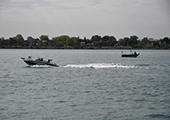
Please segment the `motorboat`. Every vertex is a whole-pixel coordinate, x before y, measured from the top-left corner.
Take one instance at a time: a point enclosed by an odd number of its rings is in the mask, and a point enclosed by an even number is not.
[[[52,59],[48,59],[47,61],[43,60],[43,58],[39,58],[34,60],[34,58],[33,60],[31,56],[27,56],[29,57],[26,59],[23,57],[20,58],[27,64],[30,65],[46,65],[58,67],[60,66],[55,63],[52,63],[52,61],[51,63]]]
[[[140,53],[139,53],[133,52],[135,53],[126,54],[122,54],[122,57],[136,57],[140,55]]]

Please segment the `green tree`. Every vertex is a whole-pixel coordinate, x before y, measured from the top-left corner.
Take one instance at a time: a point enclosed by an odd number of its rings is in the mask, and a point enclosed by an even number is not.
[[[5,40],[4,37],[1,37],[0,40],[3,41]]]
[[[49,41],[48,35],[42,35],[39,37],[41,41],[45,40]]]
[[[83,40],[85,43],[87,40],[85,36]]]
[[[10,46],[15,45],[17,44],[17,42],[14,38],[10,37],[9,40],[9,45],[12,45]]]
[[[74,41],[78,40],[78,38],[74,37],[70,38]]]
[[[115,37],[114,36],[110,36],[106,35],[102,37],[102,41],[106,42],[106,41],[111,43],[111,45],[115,45],[117,42]]]
[[[129,37],[125,37],[123,40],[125,46],[128,46],[128,41],[131,39]]]
[[[64,46],[65,45],[66,45],[67,38],[68,39],[70,39],[70,37],[66,35],[64,35],[57,37],[56,40],[62,42]]]
[[[72,37],[70,38],[73,42],[74,45],[74,42],[77,42],[77,44],[81,43],[79,42],[77,37]]]
[[[15,35],[17,36],[13,38],[16,40],[18,45],[22,45],[24,40],[23,36],[21,34],[17,34],[19,35]]]
[[[116,38],[114,36],[110,36],[109,40],[110,39],[112,41],[116,41]]]
[[[133,36],[132,35],[127,43],[129,46],[134,47],[136,44],[137,46],[138,41],[138,37],[134,35]]]
[[[53,37],[52,40],[57,41],[57,37]]]
[[[82,39],[78,36],[77,38],[77,42],[80,44],[81,41],[82,43],[83,39]]]
[[[108,41],[110,37],[107,35],[106,35],[102,37],[102,41]]]
[[[118,45],[123,46],[125,45],[124,40],[125,39],[120,38],[118,41]]]
[[[164,37],[163,40],[166,44],[170,44],[170,39],[168,37]]]
[[[110,36],[109,39],[110,40],[112,45],[114,46],[117,42],[116,38],[114,36]]]
[[[32,41],[37,42],[38,38],[37,39],[33,38],[31,36],[27,37],[28,42],[29,41]]]
[[[96,41],[100,41],[101,40],[101,36],[97,35],[93,35],[95,36],[92,36],[91,40],[92,42]]]
[[[72,46],[74,41],[73,42],[73,38],[70,38],[66,40],[66,45],[71,46]]]
[[[145,48],[147,45],[148,39],[149,38],[145,37],[138,43],[138,48]]]

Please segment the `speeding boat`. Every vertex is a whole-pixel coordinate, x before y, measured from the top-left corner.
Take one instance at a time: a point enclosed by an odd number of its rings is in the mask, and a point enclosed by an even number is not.
[[[49,59],[46,61],[42,59],[44,58],[39,58],[34,60],[34,59],[31,58],[31,56],[27,56],[29,57],[26,59],[23,57],[20,58],[27,64],[30,65],[46,65],[58,67],[60,66],[56,64],[51,62],[52,60],[53,59]]]
[[[139,53],[133,52],[135,53],[126,54],[122,54],[122,57],[136,57],[140,55],[140,53]]]

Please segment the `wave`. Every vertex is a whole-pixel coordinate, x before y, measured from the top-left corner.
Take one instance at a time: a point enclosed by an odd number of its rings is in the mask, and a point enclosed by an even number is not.
[[[158,119],[166,118],[170,118],[170,116],[169,115],[157,114],[152,114],[150,115],[145,115],[145,117],[154,118],[160,118]]]
[[[143,67],[147,66],[150,66],[150,64],[136,64],[136,66],[145,66]]]
[[[165,65],[153,64],[136,64],[135,66],[136,68],[147,69],[156,69],[160,70],[167,69],[168,71],[169,67]]]
[[[111,63],[91,63],[89,64],[80,64],[78,65],[74,64],[70,64],[63,67],[65,68],[135,68],[135,66],[126,65]]]

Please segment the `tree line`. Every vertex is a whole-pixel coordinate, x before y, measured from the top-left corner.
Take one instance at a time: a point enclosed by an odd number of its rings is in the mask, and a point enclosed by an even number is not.
[[[64,48],[83,49],[98,49],[96,48],[105,49],[109,49],[107,48],[114,49],[123,49],[127,48],[144,49],[169,49],[170,47],[170,37],[165,37],[161,39],[156,39],[145,37],[142,39],[140,39],[135,35],[128,37],[121,38],[117,40],[114,36],[105,35],[105,36],[94,35],[89,39],[85,38],[87,37],[82,38],[78,37],[71,37],[67,35],[63,35],[56,37],[51,38],[53,39],[49,39],[48,35],[42,35],[38,38],[34,38],[30,36],[25,40],[21,34],[17,34],[15,37],[11,37],[8,39],[4,39],[4,37],[1,37],[0,40],[0,48],[55,48],[61,48],[66,49]]]

